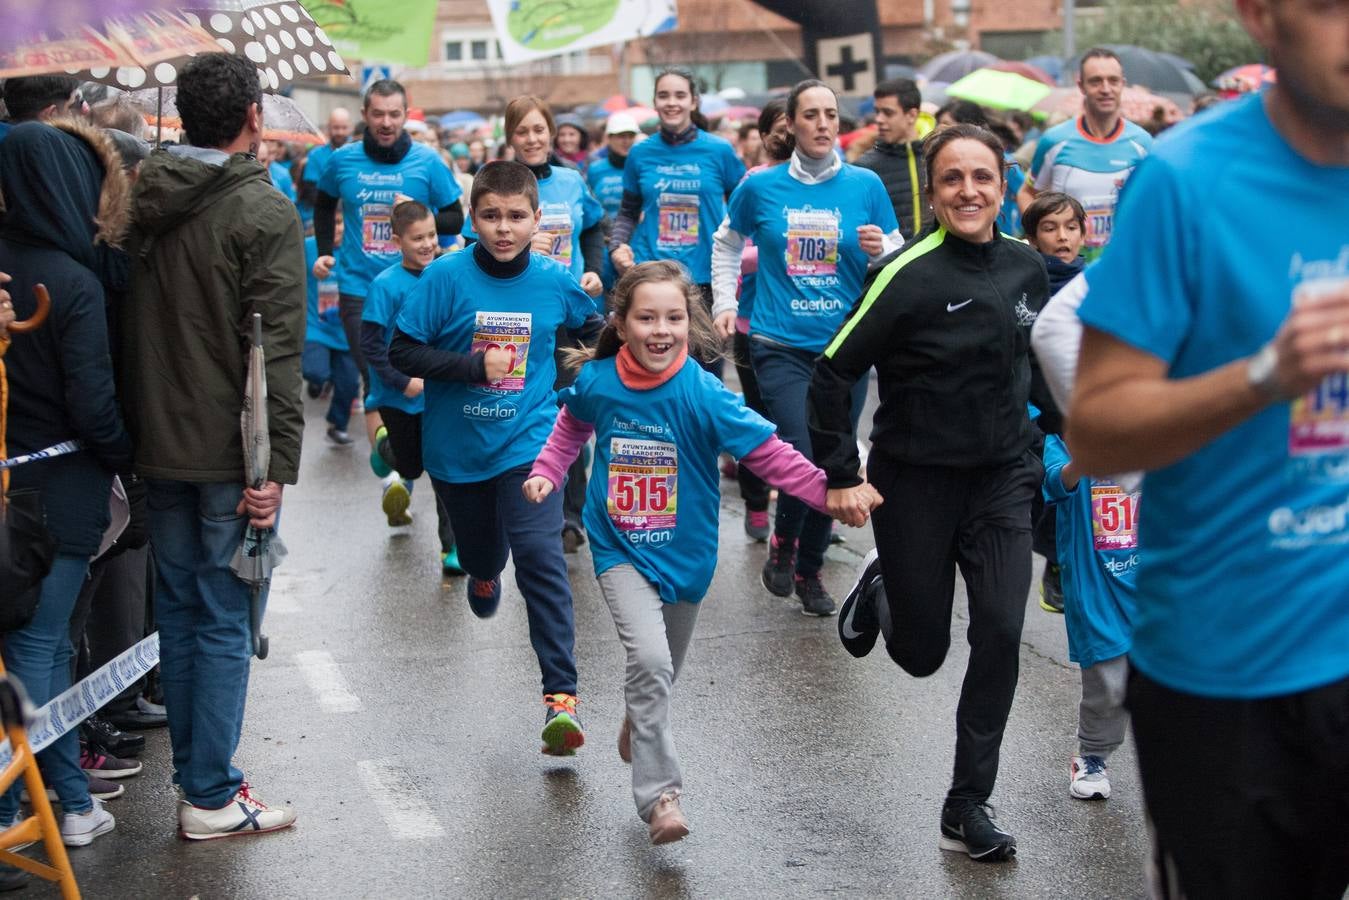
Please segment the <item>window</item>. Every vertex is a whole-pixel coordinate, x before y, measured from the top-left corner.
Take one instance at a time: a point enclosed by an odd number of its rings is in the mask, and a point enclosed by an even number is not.
[[[475,40],[470,43],[471,51],[471,59],[475,61],[484,61],[488,59],[488,41],[484,40]]]
[[[460,41],[449,41],[444,43],[444,60],[450,62],[459,62],[463,61],[463,43]]]

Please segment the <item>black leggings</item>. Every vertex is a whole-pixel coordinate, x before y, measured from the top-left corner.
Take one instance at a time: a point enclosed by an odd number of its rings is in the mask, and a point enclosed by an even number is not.
[[[369,392],[368,374],[366,361],[360,348],[361,320],[365,298],[347,294],[339,294],[339,314],[344,334],[347,340],[350,353],[360,375],[361,398],[364,398]]]
[[[411,414],[393,407],[382,407],[377,410],[388,433],[389,446],[392,450],[395,463],[394,467],[401,478],[412,482],[424,472],[422,443],[423,414]],[[446,509],[437,493],[438,532],[442,553],[449,553],[455,546],[455,535]]]
[[[956,571],[964,577],[968,596],[970,657],[956,713],[957,738],[951,798],[984,801],[991,795],[997,774],[1001,741],[1018,680],[1020,640],[1031,578],[1030,502],[1041,482],[1044,469],[1030,450],[1008,464],[970,469],[901,463],[874,449],[868,460],[868,478],[886,501],[871,515],[887,600],[877,608],[890,657],[908,673],[922,678],[939,670],[949,650]]]

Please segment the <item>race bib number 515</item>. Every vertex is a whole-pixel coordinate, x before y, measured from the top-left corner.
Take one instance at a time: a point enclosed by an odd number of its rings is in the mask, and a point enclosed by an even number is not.
[[[677,518],[678,470],[677,449],[673,444],[657,441],[612,437],[608,476],[607,510],[612,522],[621,531],[650,531],[675,528]]]

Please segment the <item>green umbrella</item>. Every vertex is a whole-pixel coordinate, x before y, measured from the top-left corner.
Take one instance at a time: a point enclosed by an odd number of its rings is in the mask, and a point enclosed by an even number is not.
[[[1044,84],[1015,73],[980,68],[950,85],[945,91],[948,96],[970,101],[983,106],[1001,109],[1028,110],[1050,93],[1051,88]]]

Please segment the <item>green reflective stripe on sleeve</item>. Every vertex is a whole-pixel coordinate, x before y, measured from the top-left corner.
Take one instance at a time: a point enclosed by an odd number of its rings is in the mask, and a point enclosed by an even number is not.
[[[832,358],[850,335],[855,327],[866,315],[876,300],[897,273],[910,262],[932,251],[942,244],[946,235],[945,227],[941,227],[917,244],[904,251],[881,271],[864,297],[855,315],[850,317],[823,352],[823,357]]]

